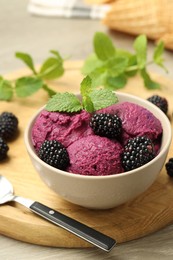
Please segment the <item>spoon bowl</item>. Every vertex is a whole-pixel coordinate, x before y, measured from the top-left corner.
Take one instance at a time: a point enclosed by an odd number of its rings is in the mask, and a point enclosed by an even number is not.
[[[11,201],[14,196],[13,193],[13,187],[11,183],[4,177],[1,174],[0,177],[0,204],[3,204],[7,202]]]

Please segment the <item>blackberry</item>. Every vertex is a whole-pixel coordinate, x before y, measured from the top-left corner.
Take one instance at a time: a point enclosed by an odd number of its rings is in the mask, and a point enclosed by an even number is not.
[[[96,135],[103,136],[111,138],[114,138],[120,135],[121,133],[122,127],[122,123],[120,118],[116,115],[114,115],[106,113],[101,113],[99,114],[94,114],[91,119],[90,124],[91,127]]]
[[[170,177],[173,177],[173,158],[170,158],[166,164],[165,165],[165,166],[167,173]]]
[[[41,157],[39,158],[48,164],[56,168],[63,170],[67,169],[66,168],[69,164],[69,157],[68,153],[66,149],[62,144],[55,140],[50,140],[52,141],[47,140],[45,141],[44,141],[40,148],[38,152],[38,156]]]
[[[0,137],[1,137],[5,140],[9,140],[13,138],[16,134],[18,127],[18,120],[16,116],[12,113],[8,112],[3,112],[0,116]]]
[[[0,161],[4,160],[7,156],[7,151],[8,153],[9,148],[5,141],[0,137]]]
[[[145,136],[139,136],[129,140],[126,145],[125,145],[123,154],[122,155],[122,164],[124,168],[125,171],[129,171],[137,168],[149,162],[150,161],[155,157],[154,146],[151,140]]]
[[[148,97],[150,98],[146,99],[155,105],[159,108],[166,114],[167,114],[168,110],[168,100],[167,102],[166,98],[156,95],[152,95],[154,96]]]

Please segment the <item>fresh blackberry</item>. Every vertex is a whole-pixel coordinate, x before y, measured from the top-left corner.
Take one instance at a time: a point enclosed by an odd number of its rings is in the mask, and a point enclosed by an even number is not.
[[[167,173],[170,177],[173,177],[173,158],[170,158],[166,164],[165,165],[165,166]]]
[[[103,136],[111,138],[114,138],[120,135],[122,128],[122,123],[120,118],[116,115],[114,115],[106,113],[102,113],[98,114],[94,114],[91,119],[90,124],[91,127],[96,135]]]
[[[8,153],[9,148],[5,141],[0,137],[0,161],[4,160],[7,156],[7,151]]]
[[[151,140],[148,138],[144,136],[140,136],[129,140],[126,145],[125,145],[123,154],[122,155],[122,164],[126,172],[137,168],[147,163],[153,159],[155,157],[154,146]]]
[[[16,134],[18,127],[18,120],[16,116],[12,113],[8,112],[3,112],[0,116],[0,138],[1,136],[4,140],[8,141],[7,140],[13,139]]]
[[[68,153],[66,149],[62,144],[55,140],[50,140],[52,141],[47,140],[45,141],[44,141],[39,150],[38,155],[40,158],[41,159],[48,164],[56,168],[63,170],[67,169],[66,168],[69,164],[69,157]]]
[[[167,99],[158,95],[154,95],[150,97],[147,99],[149,101],[158,107],[166,114],[167,114],[168,110],[168,101],[166,100]]]

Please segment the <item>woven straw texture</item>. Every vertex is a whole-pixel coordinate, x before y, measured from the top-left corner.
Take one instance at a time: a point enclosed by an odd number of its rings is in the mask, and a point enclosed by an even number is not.
[[[164,43],[166,48],[173,49],[173,0],[116,0],[110,2],[110,11],[107,12],[106,16],[103,20],[104,24],[111,29],[135,35],[146,34],[148,38],[153,39],[157,41],[162,40]],[[104,3],[107,0],[90,0],[90,2]]]

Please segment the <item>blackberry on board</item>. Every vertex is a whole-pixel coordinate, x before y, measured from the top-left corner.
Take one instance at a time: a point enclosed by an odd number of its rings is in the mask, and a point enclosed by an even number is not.
[[[13,113],[9,112],[3,112],[0,116],[0,138],[1,136],[4,140],[8,141],[7,140],[13,139],[16,134],[18,127],[18,119]]]
[[[173,158],[170,158],[165,165],[166,170],[168,175],[171,177],[173,177]]]
[[[122,164],[123,166],[125,171],[129,171],[137,168],[147,163],[152,160],[155,156],[154,146],[152,142],[148,137],[144,136],[138,136],[128,141],[124,148],[124,151],[122,155]]]
[[[146,99],[158,107],[166,114],[167,114],[168,110],[168,103],[167,99],[158,95],[154,95]]]
[[[59,142],[55,140],[48,140],[44,141],[39,150],[38,153],[39,158],[45,162],[46,163],[56,168],[63,170],[65,170],[69,164],[69,156],[67,151],[65,147]]]
[[[121,133],[122,128],[122,124],[121,120],[118,116],[114,114],[114,115],[107,113],[101,113],[99,114],[94,114],[91,119],[90,124],[91,127],[96,135],[112,138],[114,138],[120,135]]]
[[[5,141],[0,137],[0,161],[4,160],[7,156],[7,151],[8,153],[9,148]]]

